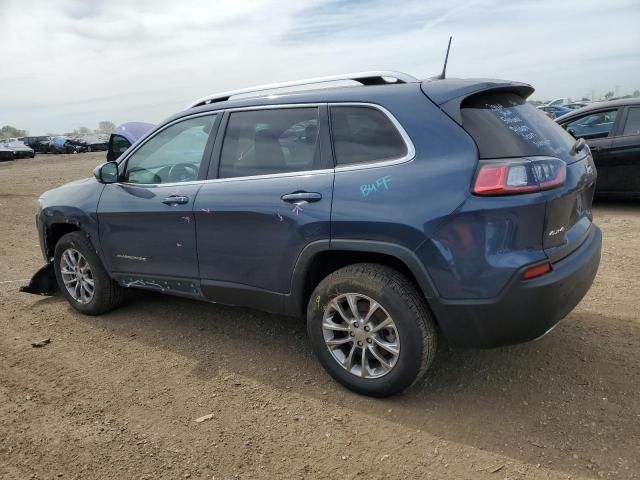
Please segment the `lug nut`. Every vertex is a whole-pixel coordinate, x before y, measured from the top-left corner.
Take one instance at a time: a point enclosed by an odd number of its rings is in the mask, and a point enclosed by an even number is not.
[[[372,339],[371,338],[367,338],[366,342],[371,344],[372,343]]]
[[[357,322],[355,322],[354,325],[355,328],[358,328],[359,327],[359,323]]]
[[[365,325],[364,329],[367,333],[368,332],[370,331],[370,327],[366,326]]]
[[[351,332],[349,333],[351,337],[354,337],[355,336],[354,332]]]
[[[364,344],[360,341],[357,342],[358,346],[362,346]]]

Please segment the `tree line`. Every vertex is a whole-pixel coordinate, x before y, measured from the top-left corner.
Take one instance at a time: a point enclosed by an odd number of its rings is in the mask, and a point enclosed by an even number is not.
[[[92,130],[86,126],[82,126],[70,132],[66,132],[65,135],[71,135],[88,134],[92,133],[97,134],[110,134],[116,127],[114,123],[110,121],[100,121],[97,129]],[[26,130],[17,128],[10,125],[5,125],[0,128],[0,138],[8,138],[29,136],[29,132]],[[52,136],[52,133],[48,134]]]

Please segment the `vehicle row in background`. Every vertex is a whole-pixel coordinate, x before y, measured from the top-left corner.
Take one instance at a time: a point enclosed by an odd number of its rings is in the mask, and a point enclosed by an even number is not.
[[[569,133],[576,138],[583,138],[591,150],[598,173],[596,188],[596,194],[615,196],[640,196],[640,99],[623,99],[613,101],[594,103],[581,109],[572,111],[555,120]]]
[[[28,136],[17,139],[22,141],[28,146],[38,153],[75,153],[97,151],[106,151],[108,148],[108,137],[104,134],[83,134],[74,136]]]
[[[141,122],[129,122],[118,126],[109,137],[103,134],[85,134],[74,136],[30,136],[0,140],[0,160],[13,160],[19,158],[33,158],[36,153],[70,154],[97,151],[107,151],[107,159],[112,162],[119,157],[133,144],[153,128],[153,124]]]

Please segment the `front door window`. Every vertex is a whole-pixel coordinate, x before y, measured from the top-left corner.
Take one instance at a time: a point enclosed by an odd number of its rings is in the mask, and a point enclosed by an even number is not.
[[[124,181],[129,183],[144,184],[158,184],[182,182],[197,180],[199,175],[204,153],[210,133],[215,121],[215,115],[208,115],[188,119],[172,125],[155,135],[143,145],[128,159],[124,175]]]

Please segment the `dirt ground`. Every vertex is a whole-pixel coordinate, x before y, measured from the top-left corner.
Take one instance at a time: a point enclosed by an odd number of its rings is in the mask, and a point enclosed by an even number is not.
[[[597,202],[594,215],[604,234],[603,258],[596,282],[582,303],[551,333],[535,343],[493,350],[456,350],[440,353],[425,380],[400,396],[380,401],[355,395],[334,383],[312,356],[303,325],[299,320],[143,292],[118,310],[95,319],[77,314],[61,296],[48,298],[19,293],[17,288],[43,263],[33,223],[40,192],[77,178],[88,177],[104,153],[61,156],[39,155],[34,159],[0,163],[0,478],[241,479],[399,478],[472,479],[640,478],[640,203]],[[46,348],[32,348],[30,342],[51,338]],[[198,424],[193,420],[209,413],[213,417]]]

